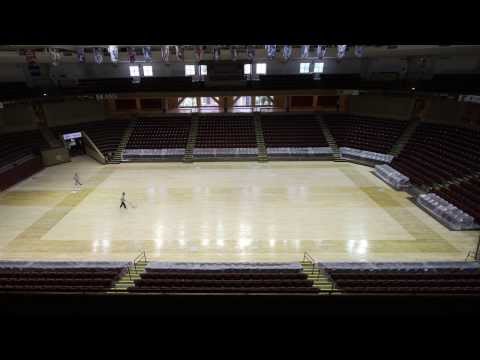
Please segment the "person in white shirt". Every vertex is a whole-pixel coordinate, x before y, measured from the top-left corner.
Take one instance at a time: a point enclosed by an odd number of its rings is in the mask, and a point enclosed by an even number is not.
[[[73,179],[74,179],[75,184],[74,184],[75,186],[79,185],[83,185],[80,182],[79,176],[78,173],[75,172]]]
[[[127,209],[126,202],[126,196],[125,192],[123,192],[121,198],[121,203],[120,208],[122,208],[122,206],[126,209]]]

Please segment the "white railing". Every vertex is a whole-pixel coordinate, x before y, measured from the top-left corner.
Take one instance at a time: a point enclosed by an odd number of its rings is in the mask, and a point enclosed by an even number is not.
[[[432,193],[420,194],[416,199],[417,203],[441,222],[454,230],[469,230],[478,228],[478,224],[476,224],[474,218],[436,194]]]
[[[393,156],[388,154],[378,153],[365,150],[358,149],[346,147],[340,147],[339,149],[342,157],[349,157],[367,160],[380,162],[389,163],[393,160]]]
[[[267,154],[272,155],[328,155],[334,153],[330,147],[267,147]]]
[[[385,164],[383,165],[376,165],[375,167],[374,174],[393,187],[398,190],[405,189],[411,186],[410,179],[406,176],[391,167],[391,166]]]
[[[259,148],[253,147],[251,148],[196,148],[192,151],[194,155],[207,155],[211,156],[224,155],[232,156],[249,155],[257,155]]]

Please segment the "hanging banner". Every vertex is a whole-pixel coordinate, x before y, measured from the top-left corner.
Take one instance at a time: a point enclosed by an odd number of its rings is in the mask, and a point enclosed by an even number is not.
[[[304,58],[304,59],[309,57],[310,45],[302,45],[301,52],[301,57]]]
[[[266,45],[265,47],[266,49],[267,57],[269,60],[273,60],[275,58],[276,52],[276,45]]]
[[[232,60],[235,61],[237,60],[237,55],[238,55],[237,51],[237,47],[235,46],[231,46],[230,49]]]
[[[97,64],[101,64],[103,61],[102,49],[98,48],[94,48],[93,51],[94,55],[94,59]]]
[[[136,59],[136,55],[135,48],[131,47],[129,47],[128,50],[128,54],[129,62],[133,64],[134,62],[135,64]]]
[[[165,45],[161,47],[161,58],[163,62],[168,63],[169,61],[169,51],[170,47],[169,45]]]
[[[459,97],[459,101],[468,102],[476,103],[480,103],[480,96],[476,95],[460,95]]]
[[[78,48],[77,50],[77,54],[78,62],[80,63],[84,63],[85,61],[85,49],[83,48]]]
[[[113,45],[110,45],[108,48],[108,52],[109,52],[112,63],[117,63],[118,61],[119,54],[118,53],[118,47]]]
[[[204,47],[200,45],[197,45],[195,48],[194,52],[195,54],[195,58],[197,62],[202,61],[204,52]]]
[[[213,49],[213,59],[216,61],[220,60],[220,56],[221,52],[220,50],[220,46],[214,46]]]
[[[356,45],[355,48],[355,55],[360,58],[364,56],[364,46]]]
[[[347,45],[337,45],[337,57],[338,59],[342,59],[345,55],[347,47]]]
[[[143,47],[142,50],[145,62],[151,62],[152,59],[151,46],[145,46],[147,47]]]
[[[248,45],[247,48],[247,56],[249,60],[254,60],[255,58],[255,47],[250,45]]]
[[[184,59],[184,47],[182,46],[175,45],[176,55],[177,60],[179,61],[183,61]]]
[[[58,66],[60,59],[61,55],[59,51],[56,49],[52,49],[54,48],[50,49],[49,48],[50,57],[51,55],[52,65],[54,66]]]
[[[288,61],[290,59],[292,52],[292,46],[286,45],[283,48],[283,56],[285,61]]]
[[[40,66],[38,65],[36,55],[34,50],[28,49],[25,52],[25,58],[28,65],[27,66],[29,70],[31,76],[40,76],[41,74],[40,70]]]
[[[320,60],[324,58],[326,54],[327,50],[327,46],[325,45],[317,45],[317,56]]]

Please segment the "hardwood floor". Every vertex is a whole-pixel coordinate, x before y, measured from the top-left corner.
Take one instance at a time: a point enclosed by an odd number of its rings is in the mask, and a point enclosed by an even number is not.
[[[143,249],[150,259],[180,261],[299,261],[306,250],[319,260],[330,261],[402,261],[463,260],[478,238],[479,232],[451,232],[410,202],[406,193],[394,191],[371,174],[371,168],[348,163],[324,162],[287,162],[154,163],[119,164],[103,166],[86,157],[78,157],[70,163],[48,168],[0,194],[0,258],[4,260],[130,260]],[[78,189],[73,186],[73,172],[78,172],[84,185]],[[125,190],[130,208],[120,209],[120,196]]]

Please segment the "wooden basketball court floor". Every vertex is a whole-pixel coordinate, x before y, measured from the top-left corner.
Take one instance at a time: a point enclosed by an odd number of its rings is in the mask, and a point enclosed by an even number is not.
[[[300,261],[305,251],[322,261],[425,261],[464,260],[467,252],[473,248],[479,235],[479,231],[461,232],[449,231],[413,204],[406,193],[395,191],[371,174],[372,168],[341,162],[286,162],[146,163],[101,165],[87,157],[76,157],[72,162],[48,168],[0,194],[0,260],[82,260],[86,261],[131,260],[144,249],[149,259],[168,261]],[[125,210],[119,208],[122,190],[127,193],[127,199],[134,205]],[[72,177],[77,170],[84,185],[79,190],[74,189]]]

